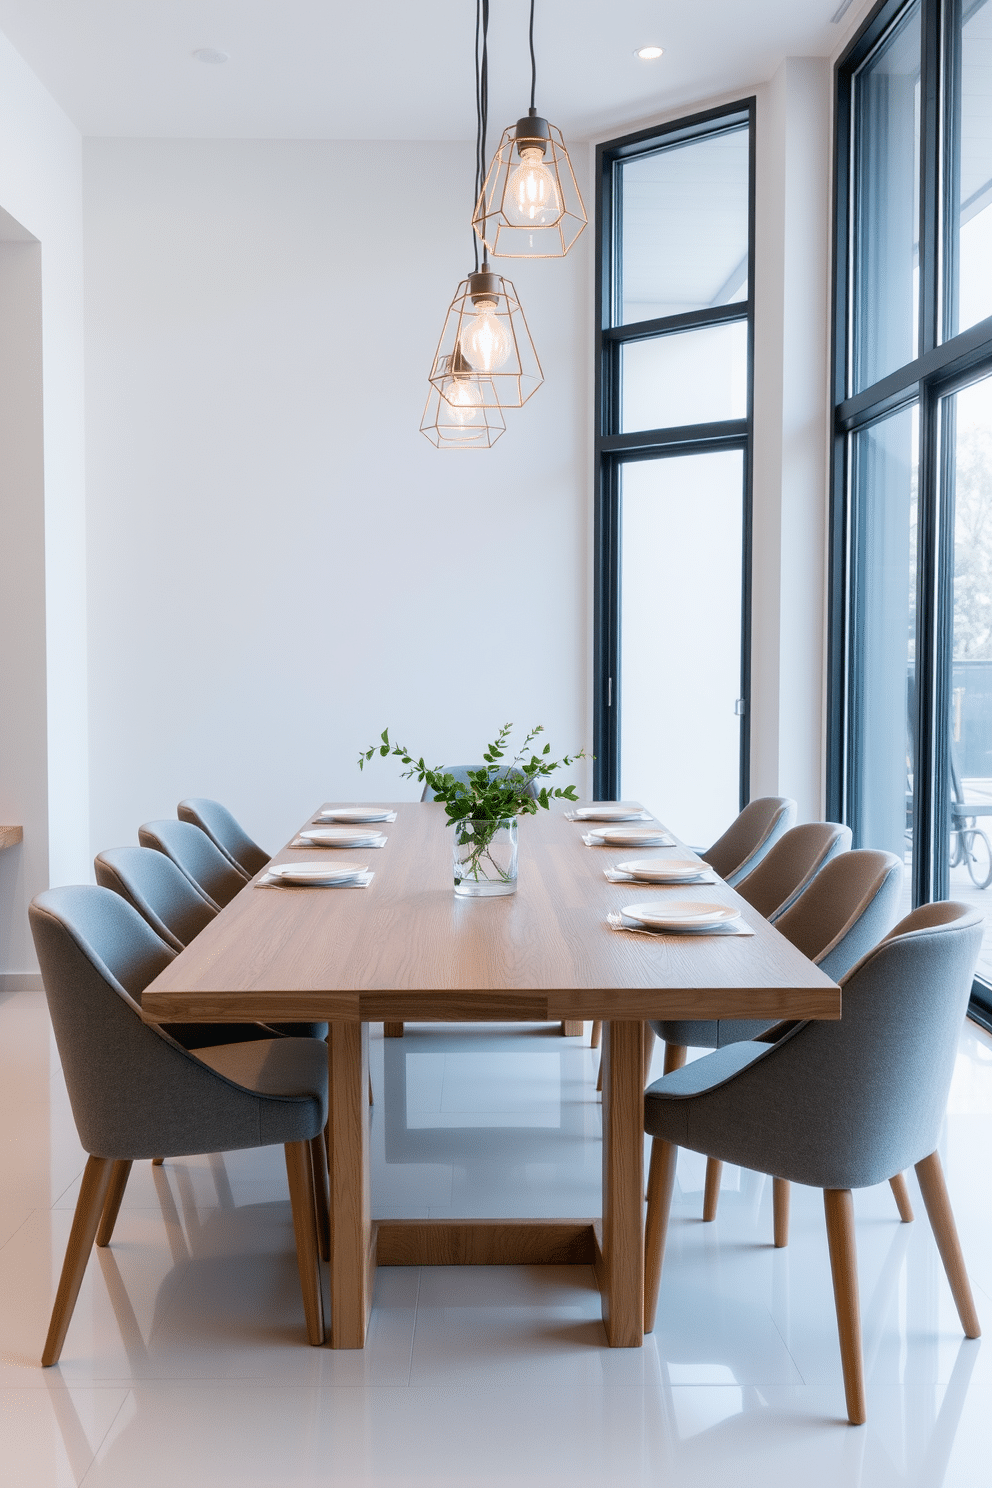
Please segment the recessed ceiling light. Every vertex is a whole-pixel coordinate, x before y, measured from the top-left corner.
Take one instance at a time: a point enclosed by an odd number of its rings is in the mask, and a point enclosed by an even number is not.
[[[205,64],[222,64],[228,62],[230,54],[224,51],[209,47],[197,49],[192,53],[193,57]]]
[[[642,60],[655,60],[663,55],[663,48],[653,45],[649,45],[636,50],[635,55]]]

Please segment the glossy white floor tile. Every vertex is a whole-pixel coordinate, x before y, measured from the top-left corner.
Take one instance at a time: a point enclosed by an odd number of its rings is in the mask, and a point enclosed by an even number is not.
[[[855,1196],[870,1421],[865,1429],[847,1427],[820,1195],[795,1187],[789,1249],[772,1249],[771,1183],[756,1174],[726,1169],[717,1223],[701,1224],[704,1160],[682,1153],[656,1331],[639,1351],[607,1349],[592,1273],[586,1267],[381,1269],[369,1342],[361,1353],[306,1347],[281,1149],[134,1167],[112,1247],[91,1259],[60,1367],[43,1372],[37,1364],[83,1166],[40,994],[15,993],[0,1002],[0,1488],[262,1485],[473,1485],[746,1487],[803,1483],[803,1488],[985,1488],[992,1426],[992,1353],[962,1336],[912,1174],[917,1223],[900,1226],[887,1186]],[[377,1215],[596,1215],[600,1204],[600,1109],[594,1088],[598,1054],[547,1029],[411,1027],[401,1041],[373,1037],[374,1204]],[[992,1328],[992,1041],[970,1026],[963,1032],[942,1151],[981,1318]]]

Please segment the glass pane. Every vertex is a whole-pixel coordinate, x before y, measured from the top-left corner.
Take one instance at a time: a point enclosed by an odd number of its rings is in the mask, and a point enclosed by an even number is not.
[[[619,690],[622,798],[641,800],[688,843],[703,845],[715,840],[739,811],[740,720],[735,707],[740,691],[743,455],[736,451],[627,463],[621,471],[621,674]]]
[[[914,772],[915,630],[918,416],[915,408],[897,413],[853,437],[854,510],[858,513],[853,538],[854,631],[851,815],[856,845],[888,850],[911,862]],[[905,882],[905,909],[909,909],[911,884],[908,870]]]
[[[696,140],[628,161],[620,166],[621,229],[621,323],[630,323],[747,299],[748,286],[749,130],[745,128]]]
[[[992,378],[988,378],[942,401],[942,428],[953,452],[948,478],[953,484],[954,528],[954,597],[950,737],[951,776],[949,837],[950,897],[972,903],[987,915],[992,911],[992,675]],[[992,917],[987,922],[979,973],[992,981]]]
[[[743,321],[623,344],[621,360],[621,432],[676,427],[687,424],[745,418],[747,414],[747,322]]]
[[[859,392],[914,358],[917,351],[918,293],[921,6],[912,4],[903,21],[854,78],[855,193],[854,214],[854,341],[853,392]]]
[[[947,320],[950,336],[992,314],[992,276],[988,273],[992,256],[992,5],[986,0],[964,0],[960,40],[961,60],[959,103],[953,125],[958,141],[958,179],[952,185],[958,234],[957,250],[957,284],[950,289]]]

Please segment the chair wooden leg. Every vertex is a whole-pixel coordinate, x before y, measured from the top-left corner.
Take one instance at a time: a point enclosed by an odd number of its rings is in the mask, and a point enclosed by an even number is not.
[[[596,1087],[597,1092],[602,1092],[603,1088],[604,1071],[603,1060],[601,1056]]]
[[[712,1222],[716,1219],[718,1206],[723,1165],[722,1161],[707,1157],[703,1206],[703,1222]]]
[[[687,1047],[666,1042],[663,1073],[667,1075],[681,1068],[685,1065],[687,1054]]]
[[[105,1203],[114,1165],[112,1159],[89,1156],[86,1164],[41,1362],[43,1367],[48,1367],[58,1362]]]
[[[369,1075],[368,1086],[368,1103],[370,1106],[374,1105],[373,1088],[372,1086],[371,1075]]]
[[[152,1158],[152,1166],[162,1166],[164,1162],[164,1158],[160,1157]]]
[[[111,1177],[99,1227],[96,1236],[96,1245],[100,1247],[108,1246],[111,1240],[132,1165],[131,1160],[116,1160],[113,1164]]]
[[[915,1218],[910,1199],[909,1193],[904,1174],[900,1173],[890,1179],[890,1186],[895,1199],[901,1223],[911,1223]]]
[[[788,1180],[773,1177],[773,1224],[774,1246],[782,1249],[788,1245],[789,1234],[791,1186]]]
[[[298,1265],[305,1312],[308,1339],[311,1345],[318,1346],[324,1342],[323,1301],[319,1271],[313,1175],[310,1144],[305,1140],[285,1144],[285,1154],[296,1243]]]
[[[938,1153],[935,1152],[915,1165],[923,1199],[965,1335],[970,1338],[980,1338],[981,1331]]]
[[[679,1147],[660,1138],[654,1138],[652,1143],[647,1194],[648,1194],[645,1234],[644,1325],[645,1334],[653,1331],[654,1327]]]
[[[391,1021],[383,1023],[384,1037],[389,1038],[402,1038],[404,1034],[404,1022]]]
[[[866,1410],[854,1222],[853,1198],[850,1189],[826,1189],[823,1194],[846,1399],[849,1419],[852,1425],[862,1425],[866,1419]]]
[[[602,1031],[602,1020],[596,1019],[592,1023],[590,1042],[590,1048],[596,1048],[600,1046]]]
[[[327,1149],[323,1132],[311,1140],[310,1146],[313,1171],[318,1250],[321,1260],[327,1262],[330,1257],[330,1226]]]

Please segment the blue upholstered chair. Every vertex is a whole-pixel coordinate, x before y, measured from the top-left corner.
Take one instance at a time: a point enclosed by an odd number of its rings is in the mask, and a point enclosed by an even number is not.
[[[943,902],[916,909],[843,978],[843,1015],[840,1021],[803,1021],[761,1041],[733,1043],[654,1082],[645,1094],[645,1128],[652,1138],[645,1245],[645,1330],[653,1328],[679,1146],[773,1176],[823,1189],[848,1412],[852,1425],[866,1420],[851,1189],[882,1183],[914,1165],[962,1326],[967,1337],[979,1337],[980,1328],[936,1149],[982,936],[983,918],[965,905]]]
[[[196,826],[205,832],[219,850],[245,877],[250,878],[267,865],[271,857],[250,838],[230,811],[220,803],[206,798],[187,798],[179,803],[177,810],[178,819]]]
[[[31,903],[30,921],[76,1127],[88,1156],[42,1360],[44,1366],[58,1362],[93,1242],[109,1244],[132,1162],[160,1154],[178,1156],[284,1144],[309,1341],[320,1345],[324,1333],[318,1259],[317,1212],[326,1217],[326,1162],[323,1135],[327,1114],[327,1048],[320,1040],[280,1038],[202,1048],[193,1053],[161,1029],[141,1021],[140,992],[175,956],[123,897],[96,885],[50,889]]]
[[[124,847],[105,851],[94,859],[96,883],[119,894],[137,910],[167,945],[177,952],[185,948],[199,932],[217,916],[217,909],[169,857],[146,847]],[[327,1022],[306,1022],[245,1025],[236,1025],[237,1032],[224,1035],[224,1025],[209,1025],[209,1037],[196,1034],[196,1025],[188,1025],[192,1036],[179,1039],[187,1046],[235,1041],[239,1038],[282,1036],[326,1039]]]
[[[894,854],[868,849],[844,852],[827,863],[776,921],[776,929],[830,976],[839,981],[863,956],[883,939],[897,921],[902,890],[903,866]],[[721,1020],[674,1020],[651,1022],[651,1031],[666,1042],[664,1074],[684,1066],[688,1046],[715,1048],[758,1038],[775,1025],[767,1020],[725,1019]],[[704,1222],[716,1219],[723,1163],[711,1158],[707,1163],[703,1210]],[[788,1185],[782,1180],[775,1185],[775,1245],[786,1245],[788,1232]],[[900,1214],[905,1221],[914,1217],[901,1173],[891,1181]]]
[[[179,867],[190,881],[207,899],[215,911],[225,906],[246,886],[247,878],[230,861],[200,828],[190,823],[171,819],[164,819],[146,823],[139,828],[138,836],[140,845],[163,853]]]
[[[795,823],[796,803],[788,798],[766,797],[751,801],[716,842],[699,855],[732,887],[754,869],[774,844]]]

